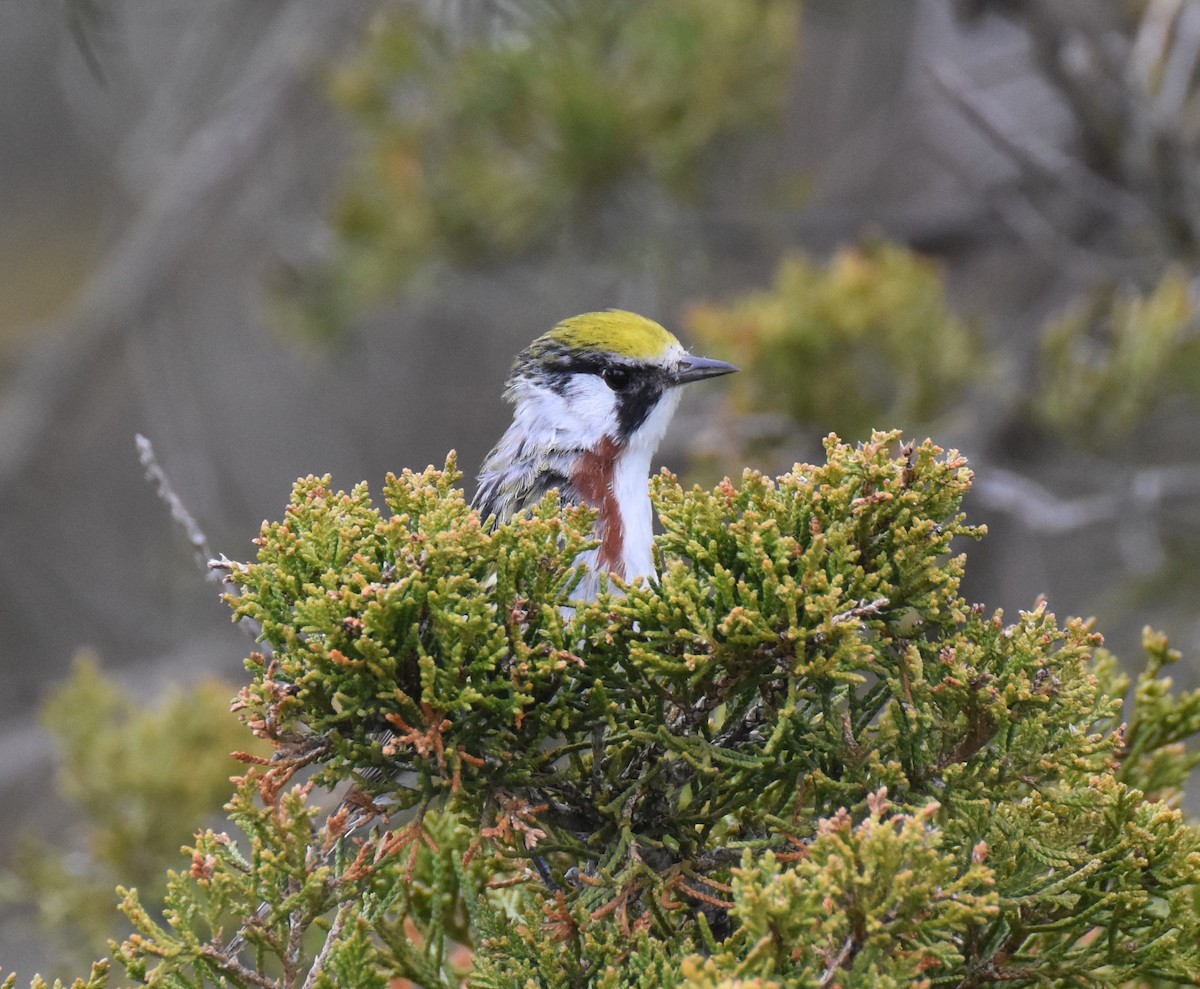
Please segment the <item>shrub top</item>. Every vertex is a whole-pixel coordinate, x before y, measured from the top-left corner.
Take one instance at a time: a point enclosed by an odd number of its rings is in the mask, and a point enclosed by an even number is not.
[[[829,438],[826,464],[687,490],[666,472],[651,483],[663,533],[656,542],[660,580],[610,587],[594,602],[571,601],[576,557],[590,545],[591,512],[548,499],[511,523],[488,530],[463,497],[455,465],[387,478],[380,510],[362,486],[336,492],[327,477],[300,480],[282,521],[263,524],[257,562],[235,568],[234,614],[257,621],[272,654],[255,653],[238,705],[252,730],[277,746],[274,758],[248,775],[230,808],[252,842],[245,856],[223,835],[201,835],[189,877],[176,879],[172,924],[191,931],[203,914],[221,945],[220,910],[250,911],[260,896],[274,905],[247,928],[260,952],[294,952],[296,919],[337,912],[320,964],[343,964],[342,984],[377,984],[401,974],[425,984],[493,986],[672,985],[849,985],[1117,984],[1130,979],[1194,982],[1200,972],[1200,837],[1175,806],[1195,758],[1182,745],[1200,726],[1200,692],[1173,699],[1159,669],[1175,657],[1161,638],[1148,635],[1149,665],[1127,724],[1118,722],[1126,683],[1086,622],[1060,623],[1040,604],[1011,623],[963,600],[957,540],[982,536],[959,512],[972,475],[959,455],[885,433],[856,448]],[[192,933],[171,944],[133,900],[125,907],[158,947],[129,941],[120,957],[134,973],[186,964],[236,980],[239,974]],[[308,785],[287,788],[294,772],[311,765],[322,785],[355,777],[383,832],[351,835],[341,808],[313,836]],[[447,944],[471,949],[455,963]]]

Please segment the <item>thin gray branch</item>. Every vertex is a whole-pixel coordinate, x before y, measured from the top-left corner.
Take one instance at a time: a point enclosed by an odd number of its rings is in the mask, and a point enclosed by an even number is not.
[[[341,935],[346,923],[349,909],[343,904],[339,909],[326,938],[314,961],[312,966],[303,984],[302,989],[314,989],[321,974],[327,962],[331,949]]]
[[[1178,466],[1138,470],[1131,474],[1119,490],[1080,498],[1063,499],[1035,481],[1014,472],[994,467],[978,472],[973,491],[984,507],[1017,517],[1027,529],[1052,535],[1060,535],[1096,526],[1117,523],[1130,516],[1142,517],[1170,498],[1200,498],[1200,467]]]
[[[883,609],[889,606],[890,602],[887,597],[880,597],[870,601],[864,601],[847,610],[834,615],[831,620],[831,624],[836,625],[846,624],[859,621],[865,617],[878,615]]]
[[[249,968],[235,958],[225,956],[216,948],[210,945],[203,945],[200,953],[220,967],[229,971],[236,977],[251,985],[256,986],[260,989],[284,989],[282,982],[271,979],[254,969]]]
[[[931,65],[928,70],[936,86],[980,132],[1023,173],[1051,179],[1057,187],[1076,195],[1091,206],[1107,214],[1121,213],[1128,222],[1144,223],[1154,219],[1146,207],[1136,196],[1098,175],[1061,150],[1051,145],[1033,141],[1021,123],[1011,118],[1006,111],[979,92],[965,75],[949,65]]]
[[[151,441],[142,434],[135,434],[135,441],[140,461],[144,469],[147,480],[155,484],[158,496],[169,507],[172,517],[184,532],[196,555],[197,561],[207,580],[220,583],[221,577],[210,564],[213,554],[207,538],[172,486],[165,472],[157,460]]]
[[[830,960],[820,979],[819,985],[824,989],[833,985],[838,974],[845,965],[854,958],[860,949],[861,945],[855,935],[851,934],[845,940],[838,954]]]
[[[194,551],[198,563],[206,580],[223,585],[231,585],[230,576],[240,565],[222,554],[218,557],[214,557],[206,536],[173,487],[163,468],[159,463],[150,440],[141,434],[136,434],[135,440],[140,460],[145,471],[147,480],[155,484],[158,496],[170,509],[172,517],[184,532]],[[248,617],[242,617],[237,623],[258,643],[261,639],[262,628],[260,623]]]
[[[1075,499],[1062,499],[1040,484],[1018,473],[997,468],[990,468],[977,474],[972,492],[985,507],[1019,518],[1023,526],[1034,531],[1054,535],[1059,535],[1110,522],[1115,519],[1119,511],[1121,500],[1116,494],[1105,494]]]

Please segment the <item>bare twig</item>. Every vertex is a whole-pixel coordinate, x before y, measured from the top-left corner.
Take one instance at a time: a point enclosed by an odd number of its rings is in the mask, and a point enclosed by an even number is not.
[[[341,935],[346,923],[348,912],[347,906],[343,904],[339,908],[324,943],[319,951],[301,989],[313,989],[327,961],[330,952],[334,944]]]
[[[135,434],[135,440],[139,457],[148,481],[155,483],[158,496],[170,509],[172,517],[184,532],[195,553],[197,562],[206,580],[223,585],[231,584],[230,576],[239,565],[222,554],[214,558],[207,538],[192,514],[186,508],[158,460],[150,440],[142,434]],[[251,618],[243,616],[237,622],[256,642],[260,641],[262,629],[260,623]]]
[[[164,470],[158,461],[151,441],[141,433],[134,435],[140,461],[145,471],[146,479],[156,485],[158,497],[169,506],[172,517],[184,532],[195,553],[197,561],[207,580],[219,582],[221,578],[210,564],[213,554],[207,538],[172,486]]]
[[[238,965],[237,956],[244,946],[247,933],[251,926],[261,926],[270,913],[270,904],[266,902],[261,902],[250,919],[243,923],[228,944],[218,949],[214,949],[222,960]]]
[[[990,468],[976,477],[973,492],[987,508],[1018,517],[1027,529],[1052,535],[1063,534],[1112,521],[1118,516],[1121,498],[1112,493],[1072,499],[1062,499],[1040,484],[1018,473],[998,468]]]
[[[1072,499],[1060,498],[1037,482],[1014,472],[993,468],[981,473],[973,489],[985,506],[1017,518],[1026,529],[1050,535],[1063,535],[1102,525],[1113,527],[1117,536],[1115,542],[1126,565],[1136,572],[1149,572],[1161,565],[1166,551],[1152,512],[1169,500],[1177,498],[1194,500],[1200,497],[1200,466],[1174,466],[1134,471],[1116,491]]]
[[[204,945],[201,950],[203,955],[220,967],[228,970],[238,978],[261,989],[283,989],[282,984],[263,975],[259,972],[244,965],[234,957],[227,956],[212,945]]]
[[[1017,516],[1028,529],[1049,534],[1062,534],[1120,520],[1128,512],[1143,514],[1171,498],[1194,498],[1200,495],[1200,467],[1175,466],[1140,470],[1130,475],[1121,490],[1073,499],[1063,499],[1031,479],[1014,472],[993,467],[980,474],[975,483],[974,491],[986,507]]]
[[[829,964],[823,973],[819,984],[824,989],[833,985],[835,978],[844,965],[856,955],[862,946],[854,934],[850,934],[845,940],[837,956],[830,960]]]
[[[1126,277],[1139,271],[1154,270],[1159,261],[1155,252],[1147,252],[1142,241],[1124,249],[1110,242],[1102,251],[1100,244],[1084,245],[1069,231],[1061,229],[1062,219],[1040,205],[1030,190],[1053,189],[1060,199],[1064,196],[1086,205],[1092,213],[1127,230],[1158,230],[1162,225],[1146,201],[1124,185],[1109,179],[1061,148],[1035,138],[997,102],[989,99],[962,71],[948,65],[932,65],[927,68],[933,82],[965,121],[1016,169],[1021,179],[991,190],[991,205],[998,219],[1023,240],[1055,259],[1055,263],[1093,279],[1100,274],[1110,277]],[[957,168],[956,162],[949,161],[950,168]]]
[[[1157,123],[1171,127],[1176,126],[1194,89],[1193,83],[1197,62],[1200,57],[1200,13],[1193,4],[1175,0],[1168,2],[1157,1],[1148,6],[1136,37],[1129,61],[1144,92],[1153,96],[1152,111]]]
[[[880,597],[869,602],[863,601],[849,609],[832,616],[831,624],[839,625],[857,621],[865,617],[878,615],[881,610],[889,606],[890,602],[887,597]]]

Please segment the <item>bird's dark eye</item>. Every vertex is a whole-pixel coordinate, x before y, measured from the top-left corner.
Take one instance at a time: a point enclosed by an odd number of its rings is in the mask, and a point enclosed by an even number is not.
[[[627,368],[616,366],[611,366],[602,370],[601,376],[605,383],[614,391],[621,391],[630,383],[630,374]]]

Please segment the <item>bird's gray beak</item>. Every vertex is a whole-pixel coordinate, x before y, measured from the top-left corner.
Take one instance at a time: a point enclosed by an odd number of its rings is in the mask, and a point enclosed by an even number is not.
[[[680,361],[675,374],[675,383],[682,384],[735,372],[739,370],[737,366],[723,361],[690,355],[685,355]]]

